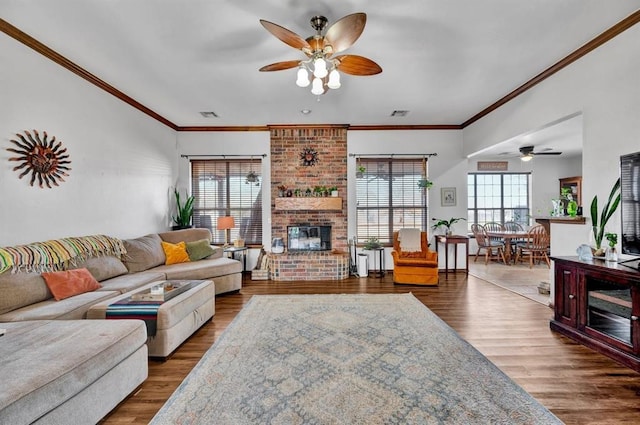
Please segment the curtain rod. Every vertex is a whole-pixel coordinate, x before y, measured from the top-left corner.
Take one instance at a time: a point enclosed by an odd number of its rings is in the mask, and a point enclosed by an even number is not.
[[[437,153],[423,153],[417,154],[407,153],[393,154],[395,153],[387,154],[361,154],[349,153],[349,156],[354,157],[377,157],[381,156],[383,157],[406,156],[411,156],[426,157],[437,156]]]
[[[239,155],[241,154],[225,154],[195,155],[181,155],[182,158],[203,157],[220,157],[224,158],[229,157],[235,157],[252,158],[257,156],[262,157],[267,157],[267,154],[262,153],[264,154],[254,154],[256,155],[245,154]]]

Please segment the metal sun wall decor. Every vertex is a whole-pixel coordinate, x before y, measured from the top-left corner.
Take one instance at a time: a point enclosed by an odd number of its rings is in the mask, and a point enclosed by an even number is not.
[[[62,148],[62,142],[56,140],[55,136],[49,139],[46,131],[42,131],[43,137],[41,138],[39,132],[33,129],[33,136],[29,131],[25,130],[24,135],[17,133],[18,140],[9,140],[19,148],[6,148],[9,151],[17,154],[21,156],[9,158],[9,161],[17,161],[23,163],[13,168],[14,172],[24,169],[19,175],[19,179],[31,173],[30,185],[33,186],[36,180],[40,188],[52,188],[52,184],[59,187],[58,181],[65,182],[63,176],[70,176],[67,172],[71,170],[68,166],[71,162],[66,148]]]
[[[318,155],[317,151],[310,147],[306,147],[308,148],[304,148],[300,155],[300,158],[303,166],[315,166],[318,161],[319,163]]]

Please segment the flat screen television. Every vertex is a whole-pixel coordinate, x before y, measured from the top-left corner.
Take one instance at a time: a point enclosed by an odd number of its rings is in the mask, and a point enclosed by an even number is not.
[[[627,255],[640,256],[640,152],[624,155],[620,157],[620,180],[621,200],[620,204],[621,208],[621,241],[622,253]]]
[[[289,251],[320,251],[331,250],[331,226],[324,226],[320,225],[316,226],[308,225],[287,226],[287,234],[288,238],[287,242]]]

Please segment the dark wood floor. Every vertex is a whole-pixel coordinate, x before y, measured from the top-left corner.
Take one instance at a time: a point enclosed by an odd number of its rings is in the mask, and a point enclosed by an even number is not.
[[[148,380],[102,422],[106,424],[147,424],[201,357],[254,294],[369,293],[411,292],[515,381],[567,424],[640,424],[640,375],[595,352],[549,330],[550,308],[476,278],[459,273],[450,275],[446,281],[442,273],[439,287],[428,287],[393,285],[390,274],[383,278],[351,278],[345,281],[295,282],[246,281],[240,293],[216,296],[216,312],[213,322],[207,324],[186,341],[166,362],[150,361]]]

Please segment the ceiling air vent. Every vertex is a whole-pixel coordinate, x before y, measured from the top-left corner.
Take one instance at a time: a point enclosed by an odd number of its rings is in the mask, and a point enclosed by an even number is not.
[[[211,111],[205,111],[199,113],[205,118],[217,118],[219,117],[215,112]]]
[[[406,116],[409,112],[408,110],[394,110],[391,114],[390,116],[393,117],[402,117]]]

